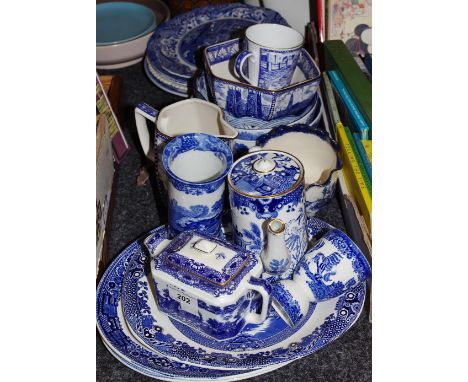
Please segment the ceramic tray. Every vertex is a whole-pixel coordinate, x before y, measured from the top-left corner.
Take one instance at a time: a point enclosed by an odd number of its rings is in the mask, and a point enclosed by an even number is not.
[[[182,362],[172,360],[156,352],[147,350],[132,334],[129,330],[123,315],[120,296],[122,278],[129,260],[136,253],[144,251],[141,241],[135,241],[126,248],[110,265],[102,277],[97,290],[97,303],[96,307],[97,317],[97,327],[105,346],[110,350],[111,354],[128,367],[145,375],[155,378],[170,381],[186,380],[191,381],[215,381],[222,382],[235,381],[256,376],[276,369],[287,364],[288,362],[261,369],[248,371],[224,370],[195,366]]]
[[[335,338],[357,318],[357,312],[346,318],[338,314],[340,304],[345,307],[348,301],[345,296],[341,301],[336,299],[315,305],[311,303],[307,316],[298,326],[290,328],[271,307],[267,321],[260,325],[247,325],[236,337],[226,340],[218,341],[179,322],[160,312],[153,298],[151,276],[147,277],[148,272],[149,258],[146,252],[137,253],[130,261],[123,282],[123,294],[122,298],[124,315],[133,333],[150,348],[177,360],[209,367],[215,366],[220,369],[237,369],[242,370],[266,366],[287,361],[292,356],[287,350],[291,344],[303,342],[306,335],[317,331],[321,332],[329,325],[324,322],[325,317],[334,316],[332,322],[338,329],[334,336]],[[159,253],[165,245],[167,234],[166,230],[161,228],[151,235],[149,242],[155,254]],[[318,233],[330,227],[316,219],[309,219],[308,224],[309,239],[312,241],[318,238]],[[356,287],[353,303],[358,303],[360,312],[362,302]]]
[[[126,274],[126,266],[131,277],[142,282],[138,288],[147,293],[141,293],[138,297],[144,308],[145,302],[152,301],[141,277],[145,273],[142,269],[149,257],[140,241],[135,241],[117,257],[104,274],[97,291],[97,315],[98,329],[107,345],[128,366],[147,375],[159,378],[161,374],[169,378],[209,379],[236,380],[247,377],[243,372],[247,369],[253,369],[252,373],[261,374],[281,366],[295,359],[309,354],[319,349],[338,337],[354,323],[361,312],[365,295],[365,285],[360,285],[348,293],[338,298],[317,304],[314,308],[308,309],[310,313],[298,330],[285,336],[278,332],[288,333],[288,329],[278,321],[273,310],[268,321],[257,327],[246,328],[239,337],[236,345],[235,339],[227,343],[218,343],[175,321],[171,321],[150,306],[148,310],[134,309],[134,317],[143,316],[140,327],[135,324],[133,331],[141,334],[138,339],[130,332],[120,310],[122,282]],[[157,248],[168,235],[164,225],[151,232],[153,240],[153,250]],[[329,226],[314,218],[309,224],[318,236],[328,230]],[[275,330],[282,339],[271,337],[270,330]],[[190,357],[198,351],[202,353],[193,359]],[[152,336],[144,337],[145,330]],[[245,336],[248,332],[250,340],[246,341]],[[131,321],[133,317],[127,316],[127,322]],[[156,347],[158,351],[150,350]]]

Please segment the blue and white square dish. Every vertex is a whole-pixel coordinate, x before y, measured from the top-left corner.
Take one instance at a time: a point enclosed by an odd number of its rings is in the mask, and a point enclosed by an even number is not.
[[[262,265],[253,254],[226,242],[195,231],[186,231],[177,236],[160,254],[153,259],[151,269],[159,309],[172,317],[217,339],[225,339],[235,336],[246,324],[253,323],[259,324],[266,319],[270,302],[271,287],[266,281],[259,278],[263,271]],[[261,305],[260,312],[256,313],[259,304]]]
[[[308,52],[302,48],[298,60],[296,71],[301,72],[303,79],[279,90],[267,90],[240,81],[232,75],[231,62],[239,52],[240,46],[240,39],[234,39],[204,48],[204,53],[206,76],[209,88],[215,102],[224,110],[236,117],[252,117],[267,121],[280,118],[299,114],[310,106],[320,84],[321,76],[320,70]]]

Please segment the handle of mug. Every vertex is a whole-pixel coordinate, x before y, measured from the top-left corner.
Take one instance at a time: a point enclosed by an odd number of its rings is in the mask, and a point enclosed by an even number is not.
[[[149,132],[146,120],[149,120],[155,124],[159,111],[153,108],[147,104],[141,101],[135,108],[135,120],[139,139],[144,153],[150,160],[154,161],[155,155],[154,148],[150,138]]]
[[[245,317],[245,323],[261,324],[267,317],[270,303],[271,295],[271,286],[266,280],[253,277],[251,277],[249,281],[250,287],[253,290],[258,292],[262,297],[262,305],[260,313],[249,312]]]
[[[252,81],[243,73],[242,69],[244,65],[244,62],[250,57],[255,55],[251,52],[247,51],[243,51],[235,58],[234,69],[235,73],[237,76],[242,78],[249,83],[252,84]]]

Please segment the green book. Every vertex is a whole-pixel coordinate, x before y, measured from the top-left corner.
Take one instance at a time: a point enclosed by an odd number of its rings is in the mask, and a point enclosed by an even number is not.
[[[372,87],[370,82],[366,77],[343,42],[340,40],[330,40],[324,42],[324,54],[325,68],[328,72],[334,70],[339,72],[343,81],[352,97],[355,100],[359,110],[370,128],[372,123]]]

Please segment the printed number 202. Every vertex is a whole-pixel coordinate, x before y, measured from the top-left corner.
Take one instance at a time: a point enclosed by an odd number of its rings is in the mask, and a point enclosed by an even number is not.
[[[177,299],[178,299],[186,303],[190,304],[190,299],[187,297],[180,294],[177,294]]]

